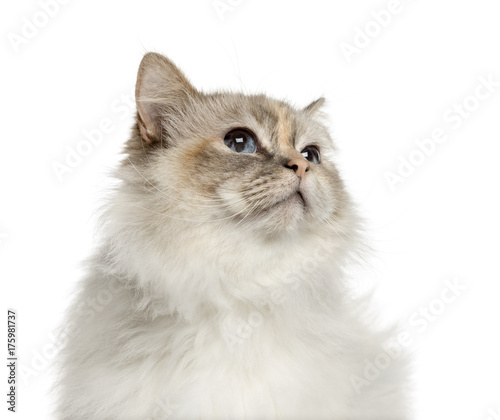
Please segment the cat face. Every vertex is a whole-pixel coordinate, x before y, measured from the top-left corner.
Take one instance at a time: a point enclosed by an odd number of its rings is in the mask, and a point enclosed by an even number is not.
[[[231,93],[203,94],[194,88],[175,65],[161,55],[149,53],[144,57],[139,70],[136,94],[138,111],[136,128],[127,146],[128,160],[125,164],[133,167],[136,174],[136,188],[142,188],[145,194],[149,194],[148,209],[162,215],[169,215],[173,221],[243,230],[265,237],[286,235],[335,226],[345,208],[346,198],[336,167],[330,159],[334,151],[331,139],[325,127],[317,118],[323,98],[302,109],[295,109],[285,103],[260,95],[246,95]]]

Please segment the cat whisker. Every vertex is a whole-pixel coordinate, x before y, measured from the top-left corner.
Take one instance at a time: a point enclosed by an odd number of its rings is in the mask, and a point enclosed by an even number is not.
[[[163,196],[167,198],[181,203],[185,203],[185,201],[176,198],[168,194],[161,190],[147,179],[142,173],[132,162],[128,157],[129,162],[141,177],[159,193]],[[220,206],[213,202],[219,201],[224,204],[226,200],[222,199],[212,198],[207,197],[206,201],[210,201],[215,204],[195,204],[194,207],[214,207],[216,208]],[[199,198],[193,197],[195,200]],[[243,199],[240,200],[243,201]]]
[[[235,227],[237,226],[245,220],[245,218],[249,216],[256,207],[260,204],[262,200],[260,200],[256,202],[255,203],[253,206],[245,216],[237,223]]]
[[[206,223],[208,222],[213,223],[226,220],[237,217],[243,213],[247,208],[251,206],[251,204],[249,204],[244,208],[236,213],[229,216],[220,218],[212,219],[190,219],[173,216],[169,214],[161,212],[156,211],[149,208],[144,207],[134,203],[134,206],[153,213],[160,215],[165,216],[173,220],[186,221],[184,222]]]

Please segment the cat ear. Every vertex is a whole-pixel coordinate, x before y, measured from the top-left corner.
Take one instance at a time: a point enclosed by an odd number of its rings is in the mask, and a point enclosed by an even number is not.
[[[138,115],[138,123],[140,132],[143,140],[148,143],[152,143],[156,140],[161,139],[162,133],[162,119],[172,112],[179,108],[189,97],[197,94],[196,90],[174,63],[162,55],[155,53],[147,53],[143,58],[139,67],[135,92]]]
[[[325,98],[323,97],[320,98],[314,101],[304,108],[304,110],[306,113],[313,114],[317,112],[324,104],[325,102]]]

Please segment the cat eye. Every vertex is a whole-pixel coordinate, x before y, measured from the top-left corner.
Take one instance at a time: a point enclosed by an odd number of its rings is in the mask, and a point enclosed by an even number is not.
[[[307,146],[307,147],[303,149],[301,153],[304,158],[305,158],[310,162],[315,164],[319,164],[320,162],[320,154],[319,149],[315,146]]]
[[[254,153],[257,149],[257,143],[255,139],[253,134],[247,130],[243,129],[236,129],[229,132],[225,135],[224,142],[230,149],[238,153]]]

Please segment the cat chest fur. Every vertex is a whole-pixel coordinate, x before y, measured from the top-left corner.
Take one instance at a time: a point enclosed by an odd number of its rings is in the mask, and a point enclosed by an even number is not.
[[[169,410],[178,418],[256,418],[263,416],[270,418],[303,418],[314,414],[318,418],[331,412],[339,413],[347,411],[352,390],[348,379],[350,364],[344,346],[334,342],[334,337],[314,335],[292,325],[284,325],[272,315],[259,312],[239,311],[216,316],[212,319],[202,319],[197,323],[171,325],[173,320],[159,319],[149,324],[143,324],[139,331],[130,334],[121,354],[113,356],[119,361],[113,372],[103,365],[99,372],[100,380],[117,383],[132,390],[130,400],[118,401],[114,409],[129,415],[134,412],[134,407],[147,406],[151,416],[159,418]],[[116,375],[115,379],[102,378],[105,374]]]

